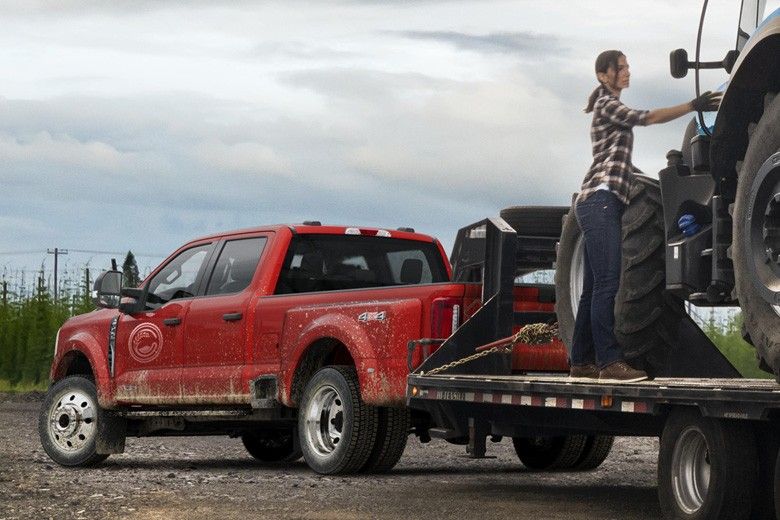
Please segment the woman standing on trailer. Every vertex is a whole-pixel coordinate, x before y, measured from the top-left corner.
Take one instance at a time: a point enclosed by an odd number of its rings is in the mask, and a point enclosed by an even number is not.
[[[607,50],[596,58],[595,69],[599,85],[591,94],[584,112],[593,114],[591,133],[593,162],[586,175],[575,204],[575,213],[584,238],[584,271],[583,290],[577,311],[571,354],[571,377],[597,378],[606,381],[639,381],[648,377],[644,371],[635,369],[626,363],[614,333],[614,304],[620,281],[621,267],[622,230],[621,216],[625,205],[629,203],[629,194],[634,174],[641,172],[632,165],[633,127],[664,123],[681,117],[692,111],[710,111],[718,109],[721,93],[707,92],[690,102],[671,107],[647,111],[627,108],[620,100],[622,90],[629,87],[630,74],[626,56],[618,50]]]

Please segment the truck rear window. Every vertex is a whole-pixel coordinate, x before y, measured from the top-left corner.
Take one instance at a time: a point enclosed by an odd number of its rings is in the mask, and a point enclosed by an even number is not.
[[[357,235],[300,235],[293,238],[278,281],[275,293],[281,294],[434,283],[447,282],[447,272],[438,248],[434,243]]]

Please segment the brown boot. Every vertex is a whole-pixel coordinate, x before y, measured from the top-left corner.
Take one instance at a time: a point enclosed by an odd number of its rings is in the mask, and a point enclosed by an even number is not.
[[[592,364],[587,364],[585,365],[572,365],[570,368],[570,377],[575,378],[588,378],[595,379],[599,377],[599,370],[596,365]]]
[[[633,368],[623,361],[619,361],[609,365],[601,370],[598,377],[600,382],[634,382],[644,380],[648,378],[646,372],[639,370]]]

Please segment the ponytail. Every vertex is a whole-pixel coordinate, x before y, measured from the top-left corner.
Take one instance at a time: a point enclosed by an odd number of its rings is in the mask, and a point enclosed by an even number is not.
[[[599,54],[595,63],[595,70],[596,74],[601,73],[606,73],[611,66],[617,72],[619,58],[625,54],[618,50],[607,50]],[[588,99],[588,103],[584,111],[586,113],[591,113],[598,98],[600,89],[605,85],[601,84],[595,88]]]
[[[599,92],[603,86],[600,85],[593,90],[588,100],[587,106],[584,110],[585,114],[593,112],[594,106],[599,96]]]

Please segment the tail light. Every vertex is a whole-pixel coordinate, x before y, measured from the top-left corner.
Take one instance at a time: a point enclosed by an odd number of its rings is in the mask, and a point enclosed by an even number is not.
[[[462,303],[460,298],[446,297],[433,300],[431,308],[431,338],[447,338],[457,329],[460,324],[460,318]]]

